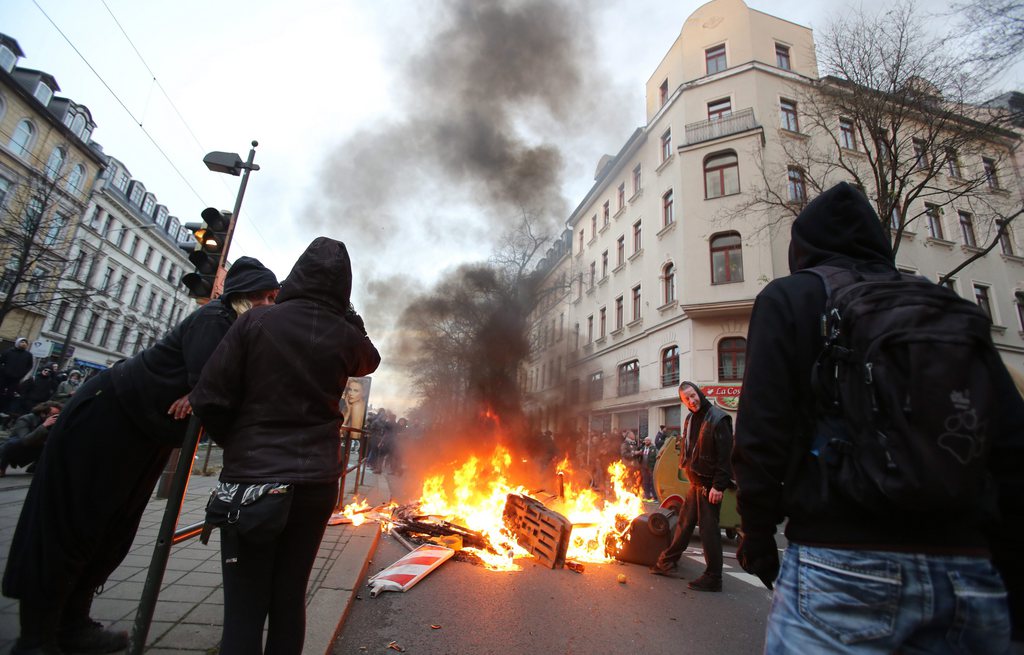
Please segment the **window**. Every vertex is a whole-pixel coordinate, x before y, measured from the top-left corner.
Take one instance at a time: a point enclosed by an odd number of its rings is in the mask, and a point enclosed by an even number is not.
[[[599,311],[599,338],[605,338],[607,329],[607,323],[606,308],[602,306]]]
[[[0,66],[9,73],[12,71],[17,59],[17,57],[11,49],[4,45],[0,45]]]
[[[634,394],[639,392],[639,374],[640,370],[638,360],[633,360],[623,364],[618,367],[618,396]]]
[[[592,261],[589,266],[589,287],[592,288],[594,287],[596,280],[596,262]]]
[[[596,238],[597,234],[597,216],[595,213],[592,217],[591,221],[592,235],[592,239]]]
[[[588,382],[588,401],[601,400],[603,396],[603,375],[600,371],[590,375]]]
[[[1017,311],[1019,328],[1022,331],[1024,331],[1024,301],[1018,296],[1015,303]]]
[[[161,298],[159,302],[156,314],[157,317],[162,318],[164,314],[166,306],[166,298]]]
[[[146,195],[143,201],[141,209],[144,214],[151,217],[155,204],[155,202],[152,196]]]
[[[718,349],[719,371],[719,381],[742,381],[745,369],[746,339],[739,337],[722,339],[719,343]]]
[[[69,126],[73,133],[84,141],[88,141],[88,139],[84,132],[86,124],[86,120],[83,114],[79,113],[74,116],[74,118],[70,126]]]
[[[143,192],[141,187],[138,183],[132,184],[132,186],[129,198],[130,202],[136,206],[140,206],[143,198]]]
[[[129,182],[129,176],[127,172],[119,169],[116,176],[115,181],[115,187],[121,191],[122,193],[126,193]]]
[[[154,251],[152,246],[147,245],[145,254],[142,262],[144,266],[148,266],[151,260]]]
[[[8,191],[10,187],[10,183],[7,179],[0,177],[0,207],[3,207],[7,196]]]
[[[609,261],[609,254],[607,250],[602,252],[601,259],[601,276],[603,280],[608,275]]]
[[[112,223],[112,233],[113,237],[112,240],[113,244],[117,247],[121,247],[127,230],[126,226],[121,226],[116,223]]]
[[[618,330],[622,329],[624,322],[624,300],[623,296],[618,296],[615,300],[615,325],[614,329]]]
[[[801,203],[806,202],[807,197],[804,173],[802,169],[794,166],[790,166],[787,173],[788,185],[788,197],[790,202],[797,203]]]
[[[845,149],[856,150],[856,135],[853,121],[845,118],[840,118],[840,146]]]
[[[925,212],[927,219],[928,232],[930,237],[936,239],[943,239],[944,237],[941,220],[941,210],[938,206],[931,204],[925,204]]]
[[[707,74],[713,74],[727,69],[726,56],[726,49],[724,44],[705,50],[706,68]]]
[[[924,140],[915,138],[912,141],[914,153],[914,170],[926,170],[929,166],[929,160],[927,150],[927,144]]]
[[[957,151],[952,148],[947,148],[945,153],[946,155],[946,168],[947,174],[951,177],[960,179],[962,175]]]
[[[100,290],[107,290],[111,283],[114,273],[114,269],[110,266],[106,267],[102,278],[99,287]]]
[[[157,296],[156,291],[151,291],[146,305],[145,313],[149,314],[153,311],[155,304]]]
[[[632,321],[640,320],[641,316],[641,286],[639,284],[631,289],[632,298]]]
[[[62,331],[65,316],[69,307],[69,303],[66,301],[61,301],[52,322],[51,329],[56,332]]]
[[[666,103],[668,98],[668,81],[666,78],[662,83],[659,88],[659,105],[663,107]]]
[[[797,113],[797,102],[783,98],[780,101],[780,115],[781,127],[786,130],[794,132],[799,132],[799,127]]]
[[[84,272],[87,254],[86,252],[80,250],[71,269],[70,274],[71,278],[77,279],[80,273]]]
[[[128,326],[124,326],[121,331],[116,345],[115,350],[119,352],[123,352],[129,335],[129,330]]]
[[[671,134],[671,129],[668,129],[662,134],[660,142],[661,148],[661,161],[664,162],[668,160],[672,155]]]
[[[672,346],[663,350],[661,354],[661,387],[675,386],[679,384],[680,373],[679,366],[679,350],[677,346]]]
[[[610,214],[610,201],[606,201],[603,205],[602,211],[603,221],[603,225],[607,226],[609,224]]]
[[[617,208],[620,210],[624,208],[626,199],[625,194],[625,182],[623,182],[618,186],[617,193],[617,197],[618,201]],[[607,226],[607,216],[605,224]]]
[[[113,320],[107,319],[101,334],[98,345],[104,348],[107,346],[113,325]]]
[[[16,126],[9,143],[9,148],[17,155],[24,158],[28,153],[31,147],[35,131],[34,125],[26,119],[22,119]]]
[[[578,233],[579,249],[580,255],[584,251],[585,237],[583,228],[581,228]]]
[[[47,227],[47,230],[43,240],[44,246],[52,246],[57,243],[61,232],[65,226],[69,223],[69,218],[63,214],[57,213]]]
[[[53,90],[43,82],[39,81],[33,95],[43,106],[47,106],[52,98],[53,96]]]
[[[662,206],[663,226],[671,225],[674,221],[673,202],[673,190],[669,189],[663,196],[662,201]]]
[[[137,284],[133,292],[129,305],[133,308],[137,308],[139,306],[137,304],[144,286],[141,284]]]
[[[708,119],[713,121],[722,119],[731,114],[731,98],[725,98],[714,101],[708,103]]]
[[[640,192],[642,188],[641,181],[641,165],[638,164],[633,170],[633,194],[635,195]]]
[[[90,312],[90,317],[85,329],[83,336],[83,340],[88,342],[92,341],[97,323],[98,323],[99,316],[94,312]]]
[[[633,248],[634,254],[638,252],[642,249],[642,221],[638,220],[633,225]]]
[[[964,245],[974,247],[977,245],[975,232],[972,215],[968,212],[960,211],[958,213],[962,236]]]
[[[48,179],[52,181],[58,177],[64,162],[66,155],[65,149],[56,146],[51,153],[47,162],[45,172]]]
[[[594,320],[593,315],[589,315],[587,319],[587,343],[589,344],[593,342],[594,338]]]
[[[738,158],[732,150],[728,152],[709,156],[704,160],[705,192],[706,199],[711,199],[739,193]]]
[[[67,188],[73,192],[79,192],[83,190],[82,187],[85,174],[84,167],[78,163],[72,170],[67,179]]]
[[[786,70],[791,70],[790,49],[789,47],[778,43],[776,43],[775,48],[777,67]]]
[[[665,265],[662,270],[663,304],[668,304],[674,302],[675,298],[675,268],[674,264],[670,262]]]
[[[989,290],[988,286],[975,284],[974,289],[975,299],[978,306],[983,310],[990,320],[994,320],[993,317],[989,294]]]
[[[617,240],[617,262],[616,266],[622,266],[625,261],[625,255],[624,236],[620,236]]]
[[[996,189],[1000,188],[998,177],[997,168],[995,160],[988,158],[982,158],[985,178],[989,188]]]
[[[721,284],[743,281],[742,246],[740,234],[734,232],[730,232],[711,237],[710,248],[712,272],[712,284]]]
[[[1012,235],[1008,225],[1004,226],[1001,225],[1002,229],[1000,233],[999,240],[1002,254],[1012,256],[1015,254]]]

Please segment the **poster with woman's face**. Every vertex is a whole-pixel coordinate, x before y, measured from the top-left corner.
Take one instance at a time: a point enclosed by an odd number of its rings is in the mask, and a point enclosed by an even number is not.
[[[367,410],[371,379],[370,377],[350,377],[342,396],[340,408],[344,417],[343,426],[360,430],[364,428]],[[358,439],[362,436],[360,432],[351,431],[346,435],[341,436],[349,436],[354,439]]]

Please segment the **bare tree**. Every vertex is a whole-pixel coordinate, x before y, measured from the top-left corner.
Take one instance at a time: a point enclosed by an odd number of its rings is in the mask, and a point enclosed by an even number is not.
[[[33,173],[13,190],[0,210],[0,254],[4,259],[0,282],[0,324],[11,312],[19,309],[45,315],[52,314],[59,302],[76,302],[88,295],[89,291],[85,284],[57,284],[68,279],[68,236],[80,207],[68,204],[62,187],[66,180],[57,175]]]
[[[976,59],[988,65],[1001,69],[1020,61],[1024,53],[1024,3],[1020,0],[972,0],[955,4],[953,8],[961,17],[962,21],[958,29],[964,36],[968,47]]]
[[[980,106],[990,78],[979,63],[951,48],[948,39],[929,36],[923,17],[911,2],[902,2],[877,15],[860,12],[836,19],[819,34],[818,58],[825,77],[792,88],[793,104],[791,116],[783,109],[783,127],[778,142],[783,154],[765,152],[759,163],[762,179],[743,211],[758,209],[773,217],[768,224],[799,213],[806,199],[842,180],[855,184],[870,197],[884,226],[890,231],[894,253],[898,251],[905,236],[935,218],[953,207],[970,213],[979,237],[995,243],[1021,209],[1009,203],[1007,194],[992,191],[999,185],[999,169],[1008,170],[1011,150],[1019,139],[1009,128],[1006,115]],[[971,254],[971,261],[984,252]]]

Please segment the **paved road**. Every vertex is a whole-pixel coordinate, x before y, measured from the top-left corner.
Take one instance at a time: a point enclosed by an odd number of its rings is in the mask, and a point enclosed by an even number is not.
[[[554,571],[526,562],[523,571],[511,573],[491,572],[472,564],[448,561],[405,594],[385,592],[373,600],[365,590],[354,604],[334,651],[336,655],[370,653],[395,654],[387,645],[393,641],[409,654],[498,655],[557,653],[591,655],[712,653],[741,655],[761,653],[770,593],[757,581],[741,571],[733,558],[726,555],[725,590],[719,594],[688,591],[684,580],[651,576],[644,567],[615,563],[600,565],[587,564],[583,575],[567,570]],[[387,535],[381,540],[369,569],[371,575],[405,554],[405,549]],[[698,576],[704,569],[697,542],[681,563],[680,575],[687,580]],[[625,585],[616,581],[620,572],[628,576]],[[726,543],[726,553],[734,552],[734,544]]]

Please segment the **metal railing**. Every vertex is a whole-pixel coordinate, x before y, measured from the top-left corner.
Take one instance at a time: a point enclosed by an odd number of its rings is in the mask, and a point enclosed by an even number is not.
[[[755,128],[760,126],[754,115],[754,108],[746,108],[717,119],[710,119],[696,122],[685,125],[685,140],[684,145],[688,146],[731,135]]]

